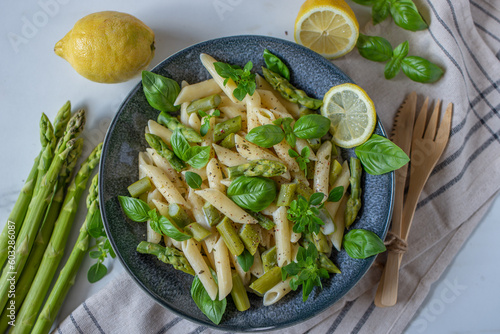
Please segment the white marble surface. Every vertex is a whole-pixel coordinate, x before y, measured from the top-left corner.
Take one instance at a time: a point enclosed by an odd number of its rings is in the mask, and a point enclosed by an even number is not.
[[[39,149],[38,121],[42,111],[52,118],[63,103],[69,99],[75,108],[85,107],[88,112],[87,128],[84,134],[87,143],[85,153],[103,139],[107,126],[122,101],[140,78],[122,84],[104,85],[91,82],[81,77],[63,60],[53,53],[53,46],[73,25],[76,20],[89,13],[104,10],[117,10],[136,15],[156,32],[156,54],[151,67],[183,47],[212,38],[241,34],[260,34],[292,40],[294,19],[302,0],[250,1],[235,0],[191,1],[149,1],[145,4],[137,1],[95,1],[41,0],[29,2],[1,1],[0,6],[0,153],[2,159],[0,166],[1,183],[0,190],[0,225],[4,224]],[[500,249],[498,245],[500,200],[496,199],[491,209],[440,280],[433,285],[431,293],[408,329],[407,333],[500,333],[500,297],[498,285]],[[58,319],[63,318],[88,297],[95,293],[124,269],[119,262],[107,262],[111,273],[101,281],[92,285],[88,283],[85,274],[92,261],[86,258],[80,275],[65,302]],[[79,225],[83,221],[85,213],[82,208],[78,213],[75,224]],[[74,244],[78,229],[74,228],[69,244]],[[363,8],[354,6],[359,14]]]

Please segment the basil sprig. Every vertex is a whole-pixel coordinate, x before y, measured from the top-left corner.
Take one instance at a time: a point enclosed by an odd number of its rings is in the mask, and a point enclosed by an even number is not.
[[[263,55],[264,60],[268,69],[276,73],[277,73],[283,77],[288,80],[290,80],[290,72],[288,68],[282,61],[282,60],[270,52],[269,50],[265,49]]]
[[[96,239],[96,242],[92,249],[98,249],[89,252],[89,257],[98,261],[90,267],[87,273],[87,278],[90,283],[95,283],[104,277],[107,273],[107,267],[103,263],[108,255],[112,258],[116,257],[108,238],[104,230],[104,227],[99,208],[93,214],[87,226],[87,230],[90,236]]]
[[[287,150],[290,157],[294,158],[299,166],[300,170],[304,171],[304,174],[307,178],[307,165],[310,161],[309,158],[310,154],[310,150],[308,146],[305,146],[302,150],[300,154],[295,151],[296,150],[291,149]]]
[[[252,62],[250,60],[244,67],[243,69],[237,65],[231,65],[226,63],[220,62],[215,62],[214,65],[216,71],[222,78],[226,78],[223,83],[225,86],[230,78],[233,80],[237,86],[233,92],[233,96],[240,101],[244,99],[247,94],[252,96],[255,91],[256,87],[256,80],[255,82],[256,75],[250,72],[253,66]]]
[[[226,298],[220,301],[216,298],[212,300],[200,280],[198,276],[195,276],[193,280],[191,288],[190,293],[194,301],[200,310],[215,324],[219,324],[226,309],[227,303]],[[217,277],[212,273],[213,278],[217,283]]]
[[[188,171],[186,172],[185,173],[185,178],[186,182],[190,188],[196,189],[200,189],[201,188],[202,180],[201,176],[194,172]]]
[[[379,135],[373,134],[366,142],[355,148],[355,153],[360,160],[366,172],[373,175],[380,175],[400,168],[409,162],[409,158],[401,148],[388,139]]]
[[[243,249],[245,250],[238,256],[237,257],[237,261],[241,267],[245,272],[248,272],[251,266],[253,265],[254,261],[254,257],[247,249]]]
[[[181,128],[176,128],[173,133],[171,137],[171,142],[172,148],[176,156],[190,165],[195,169],[199,169],[205,166],[208,162],[210,158],[210,146],[199,146],[197,145],[191,146],[182,133]]]
[[[377,254],[384,252],[386,248],[383,242],[374,232],[362,229],[353,229],[344,235],[343,242],[343,247],[346,251],[349,256],[356,259],[364,259]]]
[[[227,190],[228,197],[241,207],[256,212],[258,212],[268,207],[274,200],[277,194],[276,186],[275,182],[271,179],[263,177],[256,177],[240,176],[231,182],[231,183]]]
[[[412,80],[417,82],[426,83],[432,83],[438,81],[445,72],[435,64],[423,58],[416,56],[408,56],[409,50],[409,45],[408,41],[403,42],[393,50],[391,45],[385,38],[377,36],[369,36],[360,34],[357,43],[357,47],[360,55],[369,60],[380,62],[388,61],[385,67],[384,73],[385,79],[393,79],[399,72],[402,68],[404,74]]]
[[[324,205],[323,201],[325,194],[318,192],[312,194],[308,200],[301,195],[298,195],[296,199],[292,201],[288,210],[287,211],[287,216],[290,221],[294,222],[293,228],[293,232],[298,233],[314,233],[318,234],[321,226],[325,224],[318,216],[319,215],[319,211]]]
[[[424,30],[428,28],[427,24],[423,19],[416,6],[412,0],[352,0],[356,3],[367,6],[372,6],[372,20],[375,25],[385,20],[390,14],[397,25],[404,29],[412,31]]]
[[[169,78],[147,71],[142,71],[142,79],[143,91],[149,104],[154,108],[161,111],[170,112],[174,112],[179,110],[179,106],[175,106],[174,103],[180,91],[180,87],[177,82]]]
[[[143,222],[150,221],[150,227],[156,232],[170,237],[177,241],[182,241],[190,239],[191,236],[182,232],[167,218],[161,215],[159,215],[156,209],[151,209],[147,203],[139,199],[125,196],[118,196],[119,201],[124,212],[130,219],[136,222]]]
[[[279,143],[284,139],[291,147],[295,147],[296,142],[296,138],[307,139],[322,138],[328,131],[331,123],[330,119],[318,114],[311,114],[300,117],[292,126],[293,118],[280,118],[274,121],[273,124],[267,124],[256,127],[249,132],[245,138],[249,141],[265,148],[271,147]]]

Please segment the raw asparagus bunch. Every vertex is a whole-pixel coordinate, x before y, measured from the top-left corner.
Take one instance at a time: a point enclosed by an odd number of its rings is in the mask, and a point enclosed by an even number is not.
[[[149,254],[154,255],[161,261],[165,263],[173,265],[174,269],[180,270],[191,275],[195,275],[195,273],[191,266],[182,252],[172,247],[164,247],[158,244],[147,242],[142,240],[137,247],[137,252],[144,254]]]
[[[260,160],[255,160],[248,163],[230,167],[228,169],[229,173],[229,177],[232,179],[242,175],[249,176],[257,176],[272,177],[280,175],[286,173],[287,169],[286,165],[280,162],[271,160],[263,159],[258,159]]]
[[[75,144],[75,139],[83,130],[85,119],[85,112],[81,110],[70,119],[67,125],[64,135],[59,142],[56,149],[55,155],[47,172],[42,179],[39,189],[35,191],[35,193],[29,205],[24,222],[17,238],[15,248],[15,260],[8,263],[3,270],[0,280],[0,309],[5,308],[8,298],[8,294],[11,283],[10,279],[14,278],[22,273],[35,238],[45,214],[47,208],[51,200],[59,174],[68,156],[73,149]]]
[[[95,215],[99,214],[98,191],[98,174],[93,178],[87,199],[87,214],[84,222],[80,229],[80,233],[68,260],[61,271],[57,280],[33,328],[32,333],[48,333],[58,313],[69,290],[74,283],[81,264],[89,249],[90,237],[87,227]]]
[[[54,194],[41,227],[38,233],[22,274],[19,278],[16,285],[16,293],[13,299],[17,308],[20,308],[28,292],[39,267],[59,213],[64,199],[64,193],[71,179],[71,175],[77,161],[81,154],[83,146],[83,138],[79,138],[75,144],[75,149],[71,151],[67,161],[61,171],[55,190]],[[7,331],[9,318],[7,316],[9,311],[6,307],[0,317],[0,333]]]
[[[29,333],[33,326],[44,299],[47,293],[60,261],[64,255],[64,251],[67,241],[76,213],[79,201],[86,188],[87,183],[93,170],[99,162],[103,144],[99,144],[93,151],[82,165],[78,173],[69,188],[49,242],[40,265],[27,296],[17,316],[16,325],[13,329],[12,333]]]
[[[350,179],[351,194],[347,202],[345,212],[345,225],[347,228],[353,223],[356,218],[361,206],[361,179],[362,169],[361,164],[359,159],[352,157],[350,160]]]
[[[146,140],[151,147],[161,156],[166,159],[175,170],[179,172],[186,167],[185,163],[175,155],[173,151],[169,149],[168,145],[158,136],[153,134],[146,134],[145,136]]]
[[[262,66],[263,73],[265,78],[273,88],[280,92],[281,95],[286,99],[292,102],[297,103],[306,107],[314,110],[320,108],[322,104],[322,100],[316,99],[310,97],[302,90],[296,88],[287,80],[278,74]]]

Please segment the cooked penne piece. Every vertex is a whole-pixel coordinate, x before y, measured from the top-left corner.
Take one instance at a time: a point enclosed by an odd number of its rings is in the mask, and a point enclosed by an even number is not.
[[[259,94],[256,90],[252,96],[247,95],[245,98],[247,114],[247,132],[249,132],[254,128],[260,125],[259,121],[257,116],[258,110],[261,106],[261,99]]]
[[[141,166],[147,176],[148,176],[155,186],[161,193],[168,203],[175,203],[183,205],[189,208],[189,204],[184,199],[179,191],[169,179],[164,171],[160,168],[155,166],[149,165]]]
[[[321,193],[325,194],[324,202],[329,194],[329,176],[331,156],[332,146],[331,141],[327,141],[322,144],[318,150],[317,155],[317,160],[315,166],[313,185],[313,189],[317,192],[321,192]]]
[[[192,238],[182,242],[182,250],[185,256],[206,290],[211,299],[215,300],[217,296],[218,288],[213,278],[210,270],[208,266],[202,256],[198,248],[197,242]]]
[[[342,168],[341,174],[340,174],[335,182],[330,189],[334,189],[335,187],[342,186],[344,187],[344,193],[343,195],[344,197],[347,190],[350,183],[349,184],[350,173],[349,166],[347,161],[344,161]],[[336,202],[325,202],[325,207],[332,217],[335,217],[337,211],[340,205],[340,201]]]
[[[272,91],[268,90],[258,89],[257,91],[259,92],[261,99],[261,104],[266,108],[271,110],[275,113],[281,116],[280,118],[284,118],[289,117],[293,118],[292,116],[274,94]]]
[[[241,279],[244,285],[247,286],[250,282],[251,276],[250,272],[245,272],[238,262],[236,256],[231,254],[229,255],[232,263],[238,275]]]
[[[180,116],[179,119],[182,124],[186,126],[189,126],[189,116],[187,112],[187,106],[190,104],[187,102],[185,102],[181,104],[180,112]]]
[[[215,267],[217,274],[217,278],[219,290],[219,300],[224,299],[231,291],[232,287],[232,283],[231,268],[228,250],[226,245],[223,239],[220,237],[213,250]]]
[[[308,147],[310,152],[309,159],[311,161],[317,161],[317,159],[316,155],[314,151],[311,147],[307,141],[307,140],[299,138],[296,138],[296,143],[295,148],[298,153],[301,154],[301,153],[304,148],[304,147]]]
[[[148,128],[150,133],[158,136],[165,142],[169,145],[170,145],[170,140],[172,135],[172,131],[164,126],[158,123],[153,120],[149,120],[148,123]]]
[[[254,254],[254,261],[252,266],[250,267],[249,272],[253,275],[258,278],[264,274],[264,271],[262,261],[258,248]]]
[[[200,131],[201,123],[201,122],[197,114],[193,112],[189,116],[188,122],[189,126],[199,132]]]
[[[173,105],[179,105],[185,102],[190,102],[197,99],[215,94],[222,92],[220,86],[216,83],[214,79],[211,79],[183,87],[182,88]]]
[[[294,225],[291,221],[289,225],[290,233],[290,239],[291,243],[296,243],[301,239],[302,235],[301,233],[297,233],[293,231],[293,225]]]
[[[217,268],[215,266],[214,253],[210,251],[210,253],[204,241],[199,243],[201,245],[204,253],[203,257],[204,257],[206,263],[207,261],[207,265],[213,269]]]
[[[144,171],[142,170],[141,166],[149,165],[153,165],[153,162],[151,158],[148,154],[147,152],[139,152],[138,157],[139,172],[138,175],[139,179],[141,179],[145,177],[146,175]]]
[[[264,306],[268,306],[273,304],[277,302],[287,294],[291,291],[290,283],[291,277],[290,277],[286,279],[286,280],[279,283],[264,293],[263,300],[263,304]]]
[[[160,214],[164,216],[168,216],[168,204],[164,203],[162,200],[152,199],[152,201],[155,206],[158,210]]]
[[[207,175],[209,186],[211,188],[216,189],[223,193],[225,193],[226,189],[224,185],[222,183],[222,173],[219,164],[218,160],[216,158],[212,158],[209,162],[206,167]]]
[[[231,200],[227,196],[216,189],[205,189],[195,191],[195,193],[211,204],[222,213],[234,222],[242,224],[255,224],[259,222],[255,219]]]
[[[333,220],[335,227],[335,231],[327,237],[329,238],[335,248],[339,251],[341,250],[342,241],[345,230],[345,221],[344,223],[345,215],[345,210],[348,198],[345,194],[341,200]]]
[[[209,120],[209,128],[205,136],[203,136],[203,140],[202,141],[201,146],[208,146],[212,145],[213,141],[213,133],[216,122],[216,121],[215,117],[211,117]],[[203,117],[202,120],[203,124],[205,122],[205,118],[207,117]]]
[[[220,163],[229,167],[231,167],[247,163],[249,161],[239,154],[229,149],[228,149],[216,144],[211,144],[214,149],[218,159]]]
[[[274,212],[273,217],[276,224],[274,231],[275,231],[275,237],[277,254],[277,258],[278,266],[281,267],[291,262],[291,258],[290,225],[287,216],[287,208],[283,206],[284,207],[280,207]]]
[[[156,244],[160,242],[162,238],[162,235],[158,233],[151,228],[150,222],[149,219],[146,223],[147,227],[147,235],[146,239],[147,241],[152,243],[156,243]]]
[[[200,197],[196,194],[194,189],[190,188],[189,187],[188,197],[187,195],[187,200],[191,207],[191,211],[197,223],[208,229],[212,229],[210,225],[206,220],[205,216],[202,210],[204,203],[201,197]]]
[[[208,252],[212,252],[218,240],[219,236],[219,235],[214,227],[211,227],[211,232],[213,233],[204,240],[204,244],[206,245],[207,249]]]
[[[185,184],[182,179],[180,175],[170,164],[167,160],[159,155],[155,150],[151,148],[147,148],[147,152],[152,159],[155,165],[165,171],[166,175],[179,191],[181,194],[185,194],[187,191]]]
[[[225,79],[220,76],[215,69],[214,64],[217,60],[210,56],[205,53],[200,54],[200,59],[203,65],[211,75],[215,82],[220,88],[234,103],[240,102],[234,97],[233,93],[237,86],[233,80],[231,79],[228,80],[224,86]]]

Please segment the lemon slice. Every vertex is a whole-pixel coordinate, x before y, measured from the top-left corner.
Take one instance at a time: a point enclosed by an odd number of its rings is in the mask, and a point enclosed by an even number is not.
[[[376,125],[377,118],[375,108],[373,102],[364,90],[355,84],[347,83],[332,87],[324,96],[321,110],[321,114],[331,120],[330,132],[336,145],[345,148],[355,147],[365,142],[372,134]]]
[[[359,25],[354,13],[347,3],[343,0],[308,0],[301,6],[295,22],[294,36],[297,43],[307,47],[325,57],[330,59],[337,58],[351,51],[356,44],[359,33]]]

